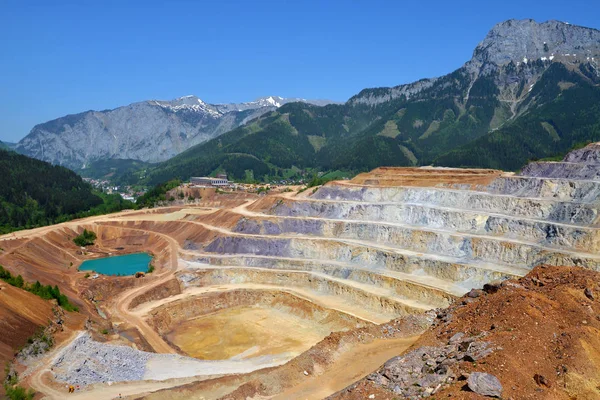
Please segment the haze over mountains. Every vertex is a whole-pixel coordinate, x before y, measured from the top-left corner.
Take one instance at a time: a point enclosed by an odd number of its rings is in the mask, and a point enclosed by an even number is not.
[[[361,171],[384,165],[408,166],[417,165],[478,166],[516,170],[530,159],[561,154],[580,142],[600,140],[600,31],[556,21],[511,20],[495,25],[463,66],[447,75],[389,88],[365,89],[344,104],[331,104],[321,107],[325,102],[293,102],[299,99],[263,98],[251,103],[210,105],[190,95],[170,102],[147,101],[108,111],[92,111],[65,117],[36,126],[17,146],[18,152],[78,169],[95,160],[125,158],[161,163],[148,171],[148,183],[154,183],[177,177],[209,174],[222,168],[236,178],[243,178],[251,170],[253,177],[276,176],[293,167]]]

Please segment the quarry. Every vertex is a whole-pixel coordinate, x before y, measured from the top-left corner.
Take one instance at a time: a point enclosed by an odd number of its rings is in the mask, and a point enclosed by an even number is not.
[[[49,398],[63,398],[67,385],[79,385],[72,399],[134,398],[240,398],[319,399],[332,396],[372,373],[392,358],[404,353],[438,320],[445,318],[442,311],[488,285],[522,278],[536,267],[581,267],[593,271],[600,270],[599,199],[600,146],[594,144],[569,154],[563,162],[535,162],[516,174],[493,170],[437,168],[379,168],[348,181],[335,181],[314,189],[266,194],[228,193],[210,195],[194,206],[183,205],[105,215],[2,236],[0,264],[27,280],[55,284],[79,305],[79,317],[66,321],[52,350],[22,368],[23,381]],[[146,252],[152,256],[155,271],[142,278],[101,276],[92,280],[76,269],[83,261],[106,256]],[[97,233],[97,243],[82,250],[71,240],[84,229]],[[418,395],[427,398],[433,391]]]

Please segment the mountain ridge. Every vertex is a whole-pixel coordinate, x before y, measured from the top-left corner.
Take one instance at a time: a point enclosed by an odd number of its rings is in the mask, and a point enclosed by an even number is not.
[[[305,169],[363,171],[380,166],[438,165],[500,168],[514,171],[531,159],[554,156],[582,142],[599,140],[595,125],[600,115],[594,104],[600,85],[600,31],[553,20],[540,23],[530,19],[505,21],[495,25],[475,48],[470,59],[459,68],[445,75],[392,87],[364,89],[343,104],[314,105],[269,95],[247,103],[207,104],[195,96],[186,96],[167,102],[156,100],[132,104],[148,114],[134,131],[145,132],[144,139],[152,144],[136,142],[118,143],[120,152],[111,152],[104,138],[107,124],[87,128],[98,134],[81,147],[85,150],[102,148],[111,158],[144,159],[161,163],[148,169],[148,183],[156,183],[176,177],[185,179],[191,175],[205,175],[220,170],[230,171],[233,178],[255,177],[268,178],[290,175],[285,170]],[[47,141],[63,139],[40,130],[37,147],[27,143],[29,136],[18,144],[17,150],[29,149],[29,155],[49,158]],[[68,143],[58,143],[65,150],[53,153],[53,160],[79,168],[94,157],[69,154]],[[165,113],[173,125],[152,124],[152,113]],[[569,109],[582,115],[576,122],[560,109]],[[137,121],[125,118],[128,127]],[[122,135],[124,141],[130,138],[125,131]],[[52,129],[66,129],[64,124]],[[508,147],[498,149],[499,142]]]
[[[91,110],[64,116],[35,126],[27,136],[20,141],[15,148],[20,153],[52,163],[66,166],[72,169],[82,169],[94,161],[110,159],[132,159],[147,162],[156,162],[163,161],[194,145],[210,139],[241,125],[248,121],[291,101],[312,101],[302,99],[273,96],[259,98],[251,102],[242,103],[210,104],[193,95],[188,95],[168,101],[158,100],[147,100],[112,109],[99,111]],[[328,100],[314,100],[321,105]]]
[[[380,166],[440,165],[501,168],[515,171],[532,158],[551,156],[565,151],[582,141],[597,140],[592,122],[600,120],[600,111],[596,110],[593,102],[600,90],[600,70],[598,66],[600,51],[600,31],[556,21],[538,22],[529,19],[506,21],[495,25],[473,51],[473,57],[462,66],[446,75],[393,87],[364,89],[342,105],[333,105],[317,108],[307,104],[291,103],[201,145],[195,146],[149,171],[150,182],[167,179],[169,174],[185,179],[187,174],[207,174],[219,169],[230,170],[237,179],[247,175],[234,159],[252,170],[251,176],[283,176],[282,170],[293,168],[338,169],[364,171]],[[492,145],[479,147],[471,144],[477,141],[492,141],[501,134],[508,146],[499,153]],[[569,127],[570,117],[559,112],[562,106],[589,116]],[[529,119],[531,135],[520,131]],[[545,135],[536,142],[536,135]],[[566,98],[572,101],[563,105]]]

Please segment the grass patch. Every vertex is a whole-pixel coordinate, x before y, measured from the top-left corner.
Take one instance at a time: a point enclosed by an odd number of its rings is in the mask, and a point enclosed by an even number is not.
[[[317,152],[324,146],[326,142],[326,138],[322,136],[312,135],[307,135],[307,138],[310,143],[313,147],[315,151],[316,152]]]
[[[558,141],[560,140],[560,136],[558,134],[556,130],[550,123],[544,121],[540,123],[542,126],[554,141]]]
[[[402,145],[399,145],[400,149],[406,158],[411,162],[413,166],[416,165],[418,160],[412,151],[406,147]]]
[[[388,137],[392,138],[396,138],[400,133],[400,132],[397,125],[395,121],[392,120],[385,122],[384,129],[380,132],[377,134],[380,136]]]

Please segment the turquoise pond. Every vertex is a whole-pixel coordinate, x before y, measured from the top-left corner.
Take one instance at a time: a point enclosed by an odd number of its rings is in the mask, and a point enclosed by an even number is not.
[[[94,271],[100,274],[107,275],[133,275],[137,272],[147,272],[150,263],[153,257],[146,253],[135,253],[137,254],[132,254],[102,258],[84,261],[79,268],[80,271]]]

